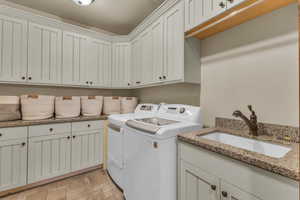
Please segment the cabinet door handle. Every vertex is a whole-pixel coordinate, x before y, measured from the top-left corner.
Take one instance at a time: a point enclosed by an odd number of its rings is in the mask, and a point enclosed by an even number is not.
[[[142,82],[138,81],[137,80],[136,84],[140,84]]]
[[[89,123],[87,127],[90,128],[91,126]]]
[[[162,78],[160,75],[159,79],[161,80]]]
[[[234,3],[234,0],[227,0],[228,2],[233,3]]]
[[[24,147],[26,144],[24,141],[23,143],[20,144]]]
[[[24,76],[20,79],[25,80],[25,76]]]
[[[222,196],[226,198],[227,198],[228,194],[226,191],[222,191]]]
[[[50,128],[49,131],[52,132],[53,130],[53,128]]]
[[[166,76],[163,76],[163,79],[166,79]]]
[[[29,80],[32,80],[32,77],[28,77]]]
[[[73,139],[77,138],[75,137],[77,136],[73,136]]]
[[[224,2],[220,2],[219,5],[221,8],[225,8],[225,6],[226,6]]]
[[[69,136],[67,136],[68,141],[71,137]]]
[[[94,84],[92,83],[94,82],[90,81],[90,85]]]
[[[2,133],[0,133],[0,137],[2,137]]]
[[[128,83],[128,86],[130,86],[130,83]]]
[[[217,185],[211,185],[211,189],[215,191],[217,187],[215,186]]]

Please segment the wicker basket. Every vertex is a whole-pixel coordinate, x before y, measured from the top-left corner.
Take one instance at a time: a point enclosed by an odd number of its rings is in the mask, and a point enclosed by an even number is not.
[[[47,119],[53,117],[54,113],[54,101],[55,97],[53,96],[33,95],[22,95],[21,98],[21,103],[22,119],[25,120],[36,120]]]
[[[101,115],[102,111],[103,103],[103,96],[82,96],[81,99],[81,112],[83,116],[96,116]]]
[[[21,119],[20,106],[20,98],[17,96],[0,96],[0,121],[4,121],[17,120]]]
[[[122,97],[121,100],[121,113],[124,114],[128,113],[132,113],[134,112],[138,102],[138,99],[135,97]]]
[[[120,114],[121,110],[121,98],[119,97],[104,97],[104,102],[103,113],[108,115],[109,114]]]
[[[80,97],[68,97],[65,96],[61,97],[56,97],[55,100],[55,114],[56,118],[71,118],[78,117],[80,114]]]

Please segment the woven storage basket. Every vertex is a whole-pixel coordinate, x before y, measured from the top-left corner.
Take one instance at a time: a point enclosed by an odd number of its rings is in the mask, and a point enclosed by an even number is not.
[[[80,114],[80,110],[81,106],[80,101],[80,97],[74,97],[76,96],[69,97],[63,96],[65,97],[56,97],[55,100],[55,114],[56,118],[71,118],[78,117]]]
[[[4,121],[17,120],[21,119],[20,106],[20,98],[17,96],[0,96],[0,121]]]
[[[135,97],[122,97],[121,100],[121,113],[124,114],[129,113],[133,113],[137,105],[138,101],[139,100]]]
[[[83,116],[96,116],[101,115],[102,111],[103,103],[103,96],[82,96],[81,99],[81,112]]]
[[[121,98],[119,97],[104,97],[104,101],[103,112],[105,114],[120,114],[121,110]]]
[[[34,95],[22,95],[21,98],[21,103],[22,119],[25,120],[36,120],[47,119],[53,117],[54,113],[54,101],[55,97],[54,96]]]

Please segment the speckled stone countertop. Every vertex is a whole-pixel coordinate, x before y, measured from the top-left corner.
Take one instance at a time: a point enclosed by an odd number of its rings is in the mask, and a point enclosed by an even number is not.
[[[105,120],[107,119],[107,115],[102,115],[100,116],[86,117],[82,116],[74,118],[69,118],[61,119],[53,118],[41,120],[37,120],[27,121],[22,120],[8,121],[0,122],[0,128],[16,127],[29,126],[38,125],[49,124],[60,123],[77,122],[84,121],[101,120]]]
[[[250,136],[244,131],[220,128],[208,128],[193,132],[179,135],[178,138],[180,140],[200,147],[229,157],[246,163],[255,166],[272,172],[295,180],[300,181],[299,168],[299,143],[292,143],[274,139],[274,137],[266,136]],[[275,158],[254,152],[235,147],[228,145],[215,141],[199,137],[199,136],[214,132],[216,131],[225,132],[234,135],[241,136],[258,140],[278,144],[292,148],[284,157],[280,158]]]

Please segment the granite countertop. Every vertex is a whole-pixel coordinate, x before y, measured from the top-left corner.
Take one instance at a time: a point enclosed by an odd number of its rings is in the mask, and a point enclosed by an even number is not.
[[[34,120],[28,121],[22,120],[8,121],[0,122],[0,128],[16,127],[29,126],[38,125],[49,124],[60,123],[77,122],[84,121],[101,120],[105,120],[107,119],[107,115],[101,115],[99,116],[86,117],[82,116],[73,118],[67,118],[61,119],[53,118],[41,120]]]
[[[266,136],[250,136],[244,131],[235,130],[222,128],[210,128],[192,132],[179,135],[178,138],[180,140],[200,147],[229,157],[246,163],[255,166],[272,172],[295,180],[300,181],[299,160],[299,143],[286,142],[284,141],[274,139],[274,137]],[[250,151],[224,144],[219,142],[198,137],[200,135],[205,135],[214,132],[218,131],[240,136],[256,139],[262,141],[278,144],[292,148],[284,157],[280,158],[275,158],[254,152]]]

